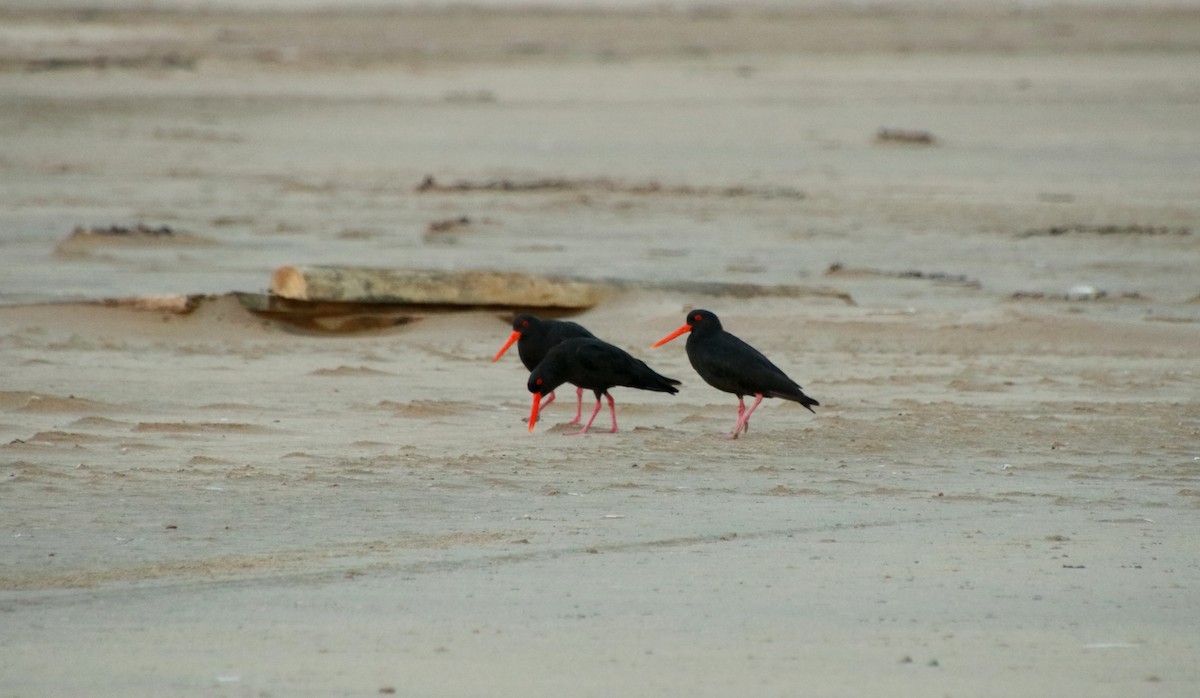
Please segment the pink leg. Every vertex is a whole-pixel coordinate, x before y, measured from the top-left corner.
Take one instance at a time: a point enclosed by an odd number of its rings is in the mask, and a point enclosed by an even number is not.
[[[616,433],[618,430],[615,412],[615,403],[613,397],[610,395],[606,394],[607,400],[609,405],[612,418],[612,428],[611,433]]]
[[[738,406],[738,414],[737,419],[735,422],[735,429],[729,436],[725,437],[728,440],[737,439],[741,430],[740,426],[742,422],[742,418],[745,411],[745,407],[743,397],[739,395],[738,398],[739,401]]]
[[[592,413],[590,418],[581,430],[575,432],[571,432],[564,435],[585,435],[601,408],[601,401],[597,399],[595,408]]]
[[[741,408],[743,405],[739,404],[739,416],[732,434],[726,438],[733,439],[737,439],[740,432],[744,430],[748,432],[748,421],[755,410],[763,400],[763,394],[755,394],[756,399],[752,406],[743,412]]]
[[[548,395],[543,398],[539,405],[539,410],[543,409],[551,404],[555,399],[555,394],[552,390]]]
[[[585,389],[581,388],[577,388],[577,412],[573,420],[569,424],[578,424],[581,422],[582,408],[582,397]]]

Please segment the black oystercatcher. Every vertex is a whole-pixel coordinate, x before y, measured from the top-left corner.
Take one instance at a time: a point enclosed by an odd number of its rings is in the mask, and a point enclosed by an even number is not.
[[[593,390],[596,396],[596,405],[591,416],[582,429],[571,434],[585,434],[601,408],[601,396],[606,396],[612,415],[612,433],[617,431],[614,400],[608,393],[609,388],[620,386],[675,394],[679,381],[660,375],[622,349],[595,338],[572,338],[563,341],[552,348],[531,374],[528,381],[528,389],[534,395],[529,420],[529,430],[533,432],[537,419],[542,396],[565,382]]]
[[[758,351],[737,337],[725,331],[716,315],[708,310],[694,310],[689,312],[684,325],[651,346],[658,347],[687,332],[686,352],[694,369],[708,384],[719,390],[735,394],[739,400],[738,417],[730,439],[737,439],[741,431],[748,431],[749,417],[765,397],[776,397],[798,402],[810,411],[820,403],[803,393],[801,387]],[[743,399],[743,395],[754,395],[756,400],[747,411]]]
[[[519,356],[526,369],[533,371],[541,362],[549,350],[567,338],[594,338],[593,334],[579,324],[570,321],[542,320],[530,314],[519,314],[512,321],[513,332],[492,360],[497,361],[516,342]],[[577,412],[570,424],[579,424],[581,417],[583,388],[577,388]],[[543,406],[548,406],[556,398],[551,390]]]

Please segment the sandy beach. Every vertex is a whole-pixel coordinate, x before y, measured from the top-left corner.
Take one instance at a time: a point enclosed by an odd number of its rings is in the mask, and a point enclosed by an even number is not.
[[[661,6],[613,10],[381,7],[306,13],[229,7],[125,10],[119,1],[80,11],[17,2],[0,19],[0,696],[1014,696],[1193,696],[1200,681],[1200,275],[1200,7],[1196,4]],[[528,272],[618,282],[619,289],[572,319],[683,383],[677,396],[614,388],[620,431],[566,438],[574,391],[563,389],[529,434],[527,373],[514,354],[490,361],[510,330],[507,310],[427,311],[406,325],[341,334],[307,330],[247,311],[234,292],[264,293],[276,267],[312,264]],[[822,402],[815,415],[790,402],[766,400],[745,437],[729,441],[737,399],[706,386],[689,365],[682,340],[650,349],[694,308],[709,308]],[[191,297],[190,312],[139,309],[105,300],[168,295]],[[72,231],[113,226],[145,233],[88,237]]]

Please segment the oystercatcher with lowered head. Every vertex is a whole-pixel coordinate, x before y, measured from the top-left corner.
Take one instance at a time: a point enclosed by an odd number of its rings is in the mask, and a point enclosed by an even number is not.
[[[738,395],[738,417],[729,439],[737,439],[740,433],[748,430],[748,423],[751,415],[764,398],[777,397],[797,402],[813,413],[812,406],[819,406],[819,402],[806,395],[798,384],[777,367],[760,352],[739,338],[725,331],[716,315],[710,311],[697,309],[689,312],[684,325],[651,346],[658,347],[687,332],[686,350],[690,363],[706,383],[719,390]],[[754,395],[755,401],[748,410],[744,404],[744,395]]]
[[[595,336],[582,326],[574,322],[555,320],[544,320],[530,314],[517,314],[512,321],[513,332],[493,358],[493,362],[497,362],[511,346],[516,343],[520,360],[528,370],[533,371],[553,347],[566,339],[573,338],[591,338]],[[581,419],[583,387],[577,387],[577,412],[571,424],[579,424]],[[548,406],[556,399],[552,390],[542,407]]]
[[[595,338],[569,338],[554,346],[531,373],[527,386],[533,397],[528,430],[533,431],[537,421],[542,397],[565,382],[592,390],[596,396],[596,404],[591,416],[582,429],[570,435],[585,435],[601,408],[601,396],[606,397],[612,416],[612,432],[618,432],[613,398],[607,391],[618,386],[676,394],[679,381],[660,375],[644,363],[617,347]]]

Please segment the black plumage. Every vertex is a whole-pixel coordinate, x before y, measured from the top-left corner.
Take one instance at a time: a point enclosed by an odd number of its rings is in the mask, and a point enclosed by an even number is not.
[[[586,433],[601,408],[601,398],[606,396],[612,415],[612,431],[617,432],[614,400],[608,392],[611,388],[620,386],[675,394],[680,381],[663,376],[620,348],[595,338],[571,338],[561,342],[551,349],[530,375],[527,386],[534,397],[529,422],[529,431],[533,430],[537,419],[541,397],[566,382],[592,390],[596,396],[596,405],[587,423],[576,434]]]
[[[819,406],[819,402],[805,394],[800,386],[759,351],[734,335],[726,331],[715,314],[706,310],[693,310],[688,313],[685,324],[653,345],[657,347],[685,333],[689,333],[686,350],[690,363],[703,380],[714,388],[737,395],[739,401],[738,418],[730,438],[736,439],[741,431],[747,431],[750,416],[764,398],[781,398],[799,403],[811,412],[813,406]],[[745,395],[755,395],[755,403],[747,410],[744,404]]]
[[[558,320],[544,320],[530,314],[523,313],[515,316],[512,323],[513,332],[493,358],[494,363],[516,342],[520,361],[530,372],[537,367],[552,348],[566,339],[575,338],[593,338],[593,334],[578,323]],[[581,416],[583,388],[577,388],[577,413],[570,423],[575,424],[580,422]],[[542,407],[546,407],[555,400],[554,392],[550,391]]]

